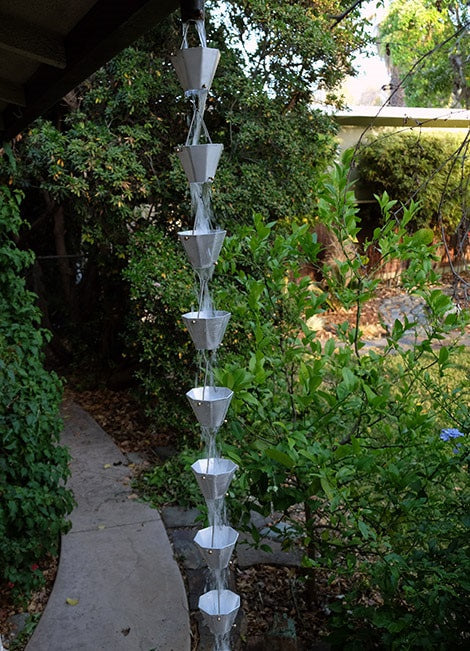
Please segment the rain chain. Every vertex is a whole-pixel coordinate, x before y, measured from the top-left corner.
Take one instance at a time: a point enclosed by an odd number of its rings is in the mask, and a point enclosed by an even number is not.
[[[214,309],[209,286],[226,232],[215,227],[211,204],[211,186],[224,145],[212,143],[204,121],[204,114],[207,98],[220,57],[219,50],[207,47],[202,2],[182,3],[183,39],[181,48],[172,59],[178,78],[192,106],[192,117],[185,145],[178,149],[178,155],[189,182],[194,223],[192,230],[180,232],[178,236],[199,281],[198,302],[197,310],[186,313],[182,317],[197,351],[199,363],[198,386],[188,391],[186,395],[201,429],[201,436],[205,446],[205,457],[196,461],[191,467],[207,505],[209,526],[199,531],[194,539],[210,571],[210,590],[200,596],[198,605],[204,620],[215,638],[214,649],[224,651],[230,648],[230,633],[240,606],[240,597],[228,589],[228,565],[239,534],[228,525],[225,506],[225,496],[237,467],[232,461],[221,457],[217,442],[217,434],[224,421],[233,393],[229,388],[215,386],[214,375],[217,350],[222,341],[231,313]],[[195,27],[199,38],[200,47],[188,47],[188,31],[191,25]]]

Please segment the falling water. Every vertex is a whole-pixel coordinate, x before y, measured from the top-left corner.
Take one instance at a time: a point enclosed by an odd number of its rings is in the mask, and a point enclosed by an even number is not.
[[[196,20],[195,23],[196,28],[199,38],[201,47],[207,47],[206,32],[204,20]]]
[[[185,95],[190,98],[193,110],[192,117],[190,121],[189,130],[186,142],[187,145],[196,145],[200,144],[202,131],[206,139],[210,142],[210,137],[204,122],[204,115],[206,107],[208,93],[207,90],[191,90],[186,92]]]
[[[214,217],[211,206],[211,183],[191,183],[190,188],[194,221],[194,232],[201,233],[207,233],[213,230]],[[197,269],[196,274],[199,281],[198,296],[198,315],[211,316],[215,314],[214,305],[209,284],[214,272],[214,266],[203,269]],[[209,351],[200,351],[198,362],[198,374],[204,390],[209,387],[215,388],[215,372],[217,365],[217,350]],[[219,527],[226,526],[228,522],[225,503],[225,498],[214,500],[206,500],[208,512],[208,520],[213,532]],[[219,428],[213,428],[201,426],[201,438],[205,447],[204,454],[206,459],[220,458],[221,454],[217,439]],[[209,588],[219,592],[227,588],[227,569],[213,570]],[[215,648],[227,649],[227,639],[224,647],[220,639]],[[228,636],[215,636],[220,638]]]
[[[190,188],[192,211],[194,222],[194,232],[201,233],[208,233],[215,229],[215,220],[211,205],[211,183],[191,183]]]
[[[214,316],[214,306],[210,290],[209,283],[213,274],[213,266],[208,268],[197,270],[197,274],[199,281],[199,288],[197,288],[198,294],[198,312],[209,316]]]
[[[213,229],[214,218],[211,206],[210,183],[191,183],[190,187],[192,208],[192,212],[194,219],[193,234],[201,234],[210,233]],[[202,313],[205,315],[214,315],[214,308],[209,286],[209,283],[212,278],[214,266],[203,269],[197,269],[196,272],[199,280],[198,301],[198,313]]]
[[[208,461],[209,465],[209,459],[219,458],[220,454],[219,449],[217,443],[217,438],[218,428],[213,428],[201,427],[201,438],[205,445],[205,457]]]
[[[219,635],[215,636],[215,640],[214,651],[230,651],[230,634],[226,634],[224,635]]]
[[[214,306],[209,286],[209,282],[212,278],[214,267],[196,270],[199,281],[199,313],[206,315],[214,313]],[[206,500],[209,526],[212,527],[212,546],[214,546],[214,535],[217,529],[228,525],[228,521],[225,502],[225,497],[213,500]],[[217,350],[200,352],[199,359],[199,376],[202,380],[204,388],[209,387],[215,388],[215,372],[217,365]],[[201,426],[201,436],[204,446],[204,456],[207,460],[221,457],[220,447],[218,443],[218,436],[219,428],[213,428]],[[228,569],[212,570],[207,590],[216,590],[219,594],[228,587]],[[230,633],[214,636],[214,651],[230,651]],[[201,214],[205,217],[207,213],[201,209]]]
[[[207,41],[206,34],[205,23],[203,19],[191,21],[194,25],[196,29],[199,39],[200,44],[203,48],[207,46]],[[188,35],[190,23],[190,21],[183,23],[182,30],[182,35],[183,37],[181,49],[189,47],[188,40]]]

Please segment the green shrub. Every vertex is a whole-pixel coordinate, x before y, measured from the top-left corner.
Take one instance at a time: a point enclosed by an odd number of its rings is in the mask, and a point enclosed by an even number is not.
[[[130,284],[131,310],[128,326],[128,346],[139,362],[138,375],[149,415],[159,430],[182,434],[193,428],[193,420],[190,415],[185,394],[194,383],[195,359],[194,348],[184,328],[181,315],[197,303],[191,268],[176,238],[151,226],[133,235],[128,251],[129,262],[124,274]]]
[[[224,455],[240,465],[227,502],[234,526],[250,530],[249,511],[280,512],[290,526],[288,536],[303,546],[307,588],[314,597],[316,572],[342,578],[348,587],[345,600],[332,599],[328,604],[334,648],[438,648],[446,643],[456,648],[464,643],[467,626],[469,556],[468,543],[468,451],[465,437],[454,455],[452,442],[439,440],[441,428],[452,426],[468,436],[470,429],[468,381],[461,373],[450,382],[459,353],[457,344],[442,345],[442,338],[465,323],[466,315],[452,312],[452,300],[431,286],[438,281],[432,268],[435,257],[430,229],[406,230],[417,214],[417,204],[406,206],[399,221],[391,214],[397,204],[385,194],[379,203],[383,218],[368,242],[379,254],[373,269],[354,246],[360,226],[354,194],[347,184],[349,158],[324,180],[318,207],[320,219],[334,234],[343,255],[334,268],[323,264],[323,291],[300,273],[305,262],[318,267],[321,247],[307,224],[290,228],[255,217],[253,225],[243,225],[225,242],[212,286],[217,306],[233,313],[220,353],[217,383],[236,392],[220,436]],[[410,346],[414,323],[396,321],[383,351],[366,349],[361,334],[361,308],[379,289],[378,270],[393,258],[408,262],[402,278],[404,289],[425,299],[430,319],[418,342]],[[141,254],[140,286],[154,281],[153,266],[166,282],[153,309],[173,310],[174,324],[165,321],[165,328],[174,333],[180,313],[191,304],[189,271],[160,235],[150,233]],[[188,487],[192,455],[185,450],[178,461],[147,474],[147,494],[152,498],[152,488],[169,499],[186,499]],[[307,324],[331,303],[358,310],[355,326],[340,324],[335,337],[321,343]],[[189,417],[189,406],[178,402],[188,384],[175,388],[171,404]],[[157,334],[160,314],[156,311],[155,331],[147,331],[149,359]],[[193,356],[189,335],[181,333],[189,357]],[[175,360],[181,351],[179,343],[172,343]],[[298,518],[300,504],[306,520]]]
[[[39,328],[40,313],[34,302],[35,296],[27,291],[22,272],[32,261],[32,255],[15,247],[13,237],[17,236],[21,225],[19,210],[20,195],[2,186],[0,193],[0,382],[1,389],[0,402],[0,580],[9,583],[17,595],[24,594],[42,581],[42,574],[36,569],[38,561],[48,553],[56,551],[60,533],[66,530],[65,515],[71,511],[73,502],[71,493],[62,485],[68,474],[68,452],[57,444],[61,425],[57,410],[61,399],[61,387],[58,378],[44,369],[42,348],[49,334]]]
[[[409,235],[405,230],[416,213],[416,204],[404,209],[400,223],[390,215],[396,204],[385,195],[380,201],[384,223],[374,231],[371,243],[381,254],[377,267],[394,258],[410,261],[402,282],[409,291],[426,299],[430,319],[420,341],[410,347],[400,342],[413,332],[413,323],[396,321],[384,351],[365,350],[360,330],[362,305],[377,289],[376,269],[368,269],[366,259],[357,253],[345,257],[331,278],[331,269],[322,269],[328,280],[328,295],[322,295],[298,274],[301,257],[316,265],[318,249],[314,236],[303,227],[286,234],[258,218],[226,243],[219,271],[232,286],[222,290],[224,307],[232,312],[234,324],[244,323],[244,361],[229,354],[219,373],[219,383],[236,391],[225,431],[224,453],[240,465],[237,481],[242,485],[246,497],[230,503],[236,524],[247,522],[250,508],[267,515],[273,510],[284,514],[292,538],[302,543],[307,584],[314,599],[316,570],[344,577],[349,588],[344,601],[334,599],[328,604],[334,648],[443,648],[444,643],[463,647],[466,638],[469,595],[468,445],[464,442],[454,455],[452,444],[439,440],[440,429],[450,424],[469,435],[468,385],[447,386],[458,351],[455,345],[432,348],[449,331],[459,327],[459,317],[451,311],[451,299],[427,284],[437,279],[432,271],[433,249],[426,228]],[[320,218],[335,234],[345,251],[360,227],[353,195],[347,187],[347,169],[338,165],[325,185],[319,205]],[[331,297],[344,307],[357,306],[357,325],[340,324],[335,338],[321,344],[306,324],[308,317],[319,314]],[[298,504],[302,505],[306,520],[298,519]]]
[[[441,217],[444,225],[448,230],[449,235],[453,234],[463,215],[463,211],[470,201],[470,162],[465,148],[461,148],[462,140],[454,136],[427,135],[417,130],[413,132],[386,134],[370,140],[359,151],[357,162],[361,179],[368,185],[373,193],[380,195],[385,191],[402,203],[406,203],[413,199],[420,202],[421,210],[409,226],[413,228],[427,226],[438,231]]]

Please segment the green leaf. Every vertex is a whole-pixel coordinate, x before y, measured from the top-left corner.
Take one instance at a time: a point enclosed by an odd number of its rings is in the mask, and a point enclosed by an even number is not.
[[[358,520],[358,526],[361,533],[364,539],[368,539],[370,536],[370,530],[363,520]]]
[[[295,461],[286,453],[281,451],[276,448],[267,448],[265,451],[266,456],[267,456],[275,461],[288,468],[293,468],[295,465]]]
[[[324,355],[327,356],[331,356],[334,352],[337,344],[335,340],[331,338],[326,341],[326,342],[324,346]]]
[[[361,450],[360,440],[357,437],[351,436],[351,446],[355,454],[358,455],[360,454]]]
[[[324,476],[320,476],[320,483],[323,490],[330,501],[334,498],[334,492],[332,486]]]
[[[356,377],[350,369],[346,367],[342,367],[342,374],[345,386],[348,391],[352,391],[354,388],[357,382],[357,378]]]
[[[243,391],[238,393],[238,398],[244,402],[253,406],[257,406],[259,402],[259,400],[252,394],[247,391]]]
[[[449,351],[447,347],[444,346],[440,349],[439,354],[439,364],[442,365],[446,363],[449,358]]]

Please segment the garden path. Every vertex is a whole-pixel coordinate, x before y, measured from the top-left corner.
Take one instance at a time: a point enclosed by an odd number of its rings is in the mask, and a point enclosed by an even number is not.
[[[65,426],[62,441],[70,450],[72,457],[69,487],[73,490],[77,504],[71,516],[72,526],[70,532],[62,537],[61,553],[57,577],[45,611],[27,647],[28,651],[190,651],[189,614],[184,584],[162,521],[157,511],[137,501],[131,491],[128,461],[111,439],[87,413],[74,403],[67,403],[64,408]]]

